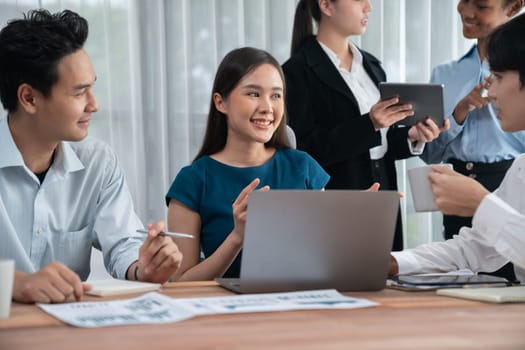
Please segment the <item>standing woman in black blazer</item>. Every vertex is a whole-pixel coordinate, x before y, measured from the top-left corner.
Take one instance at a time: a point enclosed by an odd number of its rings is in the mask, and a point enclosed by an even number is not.
[[[326,189],[365,189],[378,181],[382,190],[398,190],[394,160],[421,154],[425,143],[435,139],[441,130],[430,118],[410,128],[391,127],[395,122],[413,114],[411,105],[397,105],[398,98],[379,101],[378,83],[386,80],[385,73],[376,57],[359,49],[348,40],[348,36],[364,34],[371,9],[370,0],[300,0],[296,9],[293,32],[291,57],[283,66],[287,87],[287,102],[290,124],[296,134],[298,148],[307,151],[321,164],[331,177]],[[403,246],[401,219],[399,214],[393,250],[401,250]],[[313,20],[317,21],[318,29],[317,35],[313,36]]]

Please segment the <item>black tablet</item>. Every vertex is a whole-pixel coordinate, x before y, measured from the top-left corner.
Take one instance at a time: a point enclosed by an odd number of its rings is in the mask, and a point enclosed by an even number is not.
[[[443,84],[426,84],[404,83],[388,83],[384,82],[379,85],[380,96],[382,100],[388,99],[396,96],[399,97],[399,104],[411,103],[415,114],[407,117],[395,124],[400,125],[411,126],[423,120],[429,115],[438,126],[444,126],[444,120]]]
[[[397,283],[401,285],[424,286],[444,286],[448,287],[457,286],[480,285],[510,285],[510,282],[505,278],[488,275],[478,274],[480,275],[441,275],[437,276],[433,275],[416,275],[398,276]]]

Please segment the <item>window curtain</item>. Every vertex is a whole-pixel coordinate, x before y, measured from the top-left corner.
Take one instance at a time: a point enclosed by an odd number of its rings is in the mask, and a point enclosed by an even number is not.
[[[215,70],[222,57],[231,49],[242,46],[252,46],[268,50],[282,63],[288,58],[296,0],[11,0],[0,0],[0,26],[4,26],[8,19],[18,17],[31,8],[45,8],[53,12],[68,8],[79,13],[90,21],[90,33],[86,47],[94,64],[98,79],[95,87],[100,109],[93,119],[90,134],[109,143],[116,152],[125,171],[137,211],[145,223],[166,217],[165,193],[180,168],[190,163],[200,146],[204,132]],[[459,17],[456,11],[457,0],[372,0],[373,11],[370,15],[368,31],[361,37],[351,38],[356,44],[380,58],[390,81],[428,82],[432,66],[457,58],[473,44],[463,39]],[[398,162],[400,189],[406,195],[401,202],[405,226],[406,247],[442,238],[441,217],[438,213],[415,213],[405,175],[407,168],[422,164],[418,158]]]

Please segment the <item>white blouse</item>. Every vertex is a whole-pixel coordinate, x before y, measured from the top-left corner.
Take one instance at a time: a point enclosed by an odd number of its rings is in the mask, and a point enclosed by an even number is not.
[[[349,47],[352,53],[353,57],[352,65],[350,70],[346,69],[349,67],[341,67],[341,61],[337,56],[334,51],[319,41],[320,45],[328,56],[355,97],[358,102],[359,108],[362,115],[369,113],[372,106],[376,104],[380,98],[380,94],[377,87],[363,67],[363,57],[360,51],[349,41]],[[386,135],[389,127],[380,129],[381,137],[381,144],[369,150],[371,159],[380,159],[384,156],[388,149],[388,145]]]

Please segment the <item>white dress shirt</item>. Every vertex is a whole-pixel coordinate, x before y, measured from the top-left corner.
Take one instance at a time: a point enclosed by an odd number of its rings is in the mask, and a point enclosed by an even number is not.
[[[25,165],[21,154],[14,142],[8,126],[7,119],[0,119],[0,194],[0,258],[14,259],[16,270],[33,273],[53,261],[60,261],[77,273],[83,281],[89,276],[90,268],[91,246],[102,249],[106,268],[114,277],[124,279],[127,269],[138,257],[138,250],[144,238],[134,231],[143,226],[133,209],[132,199],[115,155],[107,145],[99,141],[89,138],[81,142],[61,142],[57,148],[54,160],[42,184],[35,175]]]
[[[435,242],[400,252],[391,252],[399,264],[399,274],[408,274],[438,272],[446,272],[466,268],[476,272],[494,272],[510,261],[514,264],[516,276],[523,284],[525,281],[525,154],[515,160],[498,189],[484,198],[474,216],[472,228],[464,227],[460,230],[459,234],[444,242]]]
[[[380,94],[377,87],[366,71],[363,65],[363,57],[361,53],[353,43],[349,42],[349,47],[352,53],[353,57],[351,69],[341,67],[341,61],[334,51],[319,41],[320,45],[336,68],[348,87],[355,97],[358,102],[359,108],[362,115],[368,114],[373,106],[380,100]],[[381,136],[381,144],[369,150],[371,160],[375,160],[382,159],[388,150],[387,132],[389,127],[379,129]],[[414,144],[407,139],[410,151],[414,155],[422,155],[426,143],[417,142]]]

